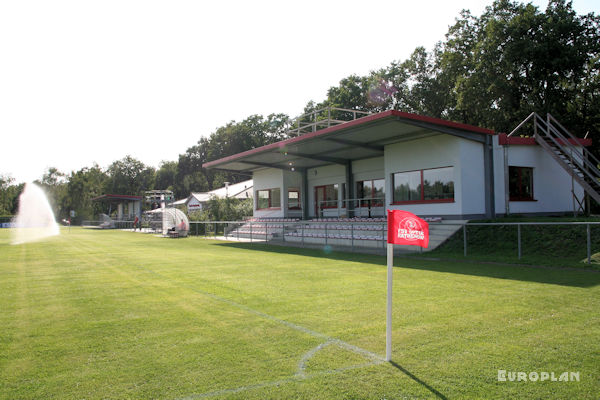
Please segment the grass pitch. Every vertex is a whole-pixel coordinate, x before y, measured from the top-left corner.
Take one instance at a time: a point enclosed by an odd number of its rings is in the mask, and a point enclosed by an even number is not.
[[[196,238],[173,240],[128,232],[73,229],[47,241],[17,246],[9,245],[9,230],[0,230],[0,399],[74,398],[259,399],[301,398],[366,399],[459,398],[596,398],[600,390],[600,273],[592,271],[571,271],[484,264],[398,259],[394,273],[394,328],[393,363],[382,362],[385,346],[385,311],[386,269],[383,257],[212,241]],[[498,382],[498,370],[521,372],[579,372],[580,381]]]

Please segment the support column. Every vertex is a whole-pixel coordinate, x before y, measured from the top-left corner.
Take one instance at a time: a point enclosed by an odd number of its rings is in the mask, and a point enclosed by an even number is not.
[[[495,218],[496,214],[495,209],[495,196],[494,173],[493,150],[493,141],[492,136],[489,135],[485,137],[485,141],[483,145],[484,149],[484,175],[485,197],[485,210],[486,218]]]
[[[302,217],[303,220],[308,220],[309,216],[308,193],[308,187],[307,170],[308,169],[304,168],[300,170],[301,176],[301,192],[300,197],[301,201]]]
[[[355,199],[354,186],[354,180],[352,166],[352,161],[348,161],[345,166],[345,171],[346,191],[347,199]],[[355,202],[351,201],[346,203],[348,217],[350,218],[355,216],[354,213],[354,203]]]

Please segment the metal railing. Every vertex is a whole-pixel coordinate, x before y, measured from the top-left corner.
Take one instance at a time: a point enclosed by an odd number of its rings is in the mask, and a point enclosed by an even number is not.
[[[538,237],[544,229],[554,230],[550,234],[565,237],[565,245],[555,250],[557,259],[573,257],[562,253],[575,254],[576,259],[585,259],[586,264],[591,264],[594,251],[600,251],[600,222],[474,222],[470,223],[445,221],[442,223],[430,222],[430,243],[442,243],[441,256],[449,253],[466,258],[484,255],[487,259],[496,255],[513,257],[517,260],[534,257],[548,251],[546,244],[540,241]],[[387,239],[387,221],[381,219],[356,218],[327,218],[304,221],[282,218],[254,221],[190,221],[189,235],[203,237],[209,239],[217,239],[318,248],[330,247],[342,250],[375,252],[381,254],[385,254]],[[133,229],[133,221],[114,221],[123,224],[117,229]],[[83,221],[83,225],[96,225],[102,221]],[[403,248],[403,251],[422,252],[420,248]],[[505,238],[505,242],[499,242],[499,237]],[[496,229],[504,230],[501,234]]]
[[[533,136],[538,144],[554,158],[562,168],[564,168],[570,176],[580,184],[583,188],[594,200],[600,204],[600,160],[596,157],[580,143],[580,139],[576,137],[570,132],[557,120],[552,115],[548,113],[545,120],[535,112],[533,112],[523,121],[507,136],[510,137],[519,131],[530,120],[533,124]],[[571,189],[575,200],[579,203],[581,209],[583,209],[583,205],[580,200],[576,198],[574,188]]]
[[[210,239],[220,239],[250,242],[257,242],[277,244],[285,244],[304,247],[330,246],[350,248],[351,252],[357,249],[369,249],[384,252],[387,238],[387,223],[380,221],[357,221],[353,222],[316,220],[306,221],[286,221],[282,219],[275,218],[271,221],[190,221],[189,236],[199,236]]]
[[[317,247],[328,246],[355,251],[369,250],[384,255],[387,239],[387,222],[382,220],[372,222],[367,219],[336,218],[325,218],[311,221],[286,221],[282,218],[271,221],[191,221],[189,234],[207,238],[308,247]],[[582,227],[580,232],[569,231],[568,234],[577,236],[573,240],[580,241],[581,259],[585,257],[586,263],[591,264],[594,248],[600,248],[600,239],[593,242],[592,237],[600,238],[600,226],[600,222],[541,222],[455,223],[446,221],[442,223],[430,223],[430,242],[461,242],[462,257],[467,258],[478,252],[493,256],[495,249],[500,247],[493,231],[488,232],[489,240],[480,238],[480,243],[473,243],[473,238],[469,235],[476,229],[486,229],[501,228],[505,230],[503,236],[511,238],[509,243],[503,243],[505,255],[510,255],[511,250],[506,250],[507,246],[513,248],[517,260],[522,260],[526,255],[535,256],[542,246],[540,244],[525,246],[524,234],[529,238],[528,243],[537,235],[536,231],[531,231],[533,227],[543,228]],[[457,232],[449,236],[443,232],[450,227],[458,228]],[[420,248],[415,247],[412,252],[422,252]],[[592,236],[593,227],[597,230]]]
[[[370,114],[369,112],[357,110],[332,107],[327,107],[307,113],[295,118],[292,122],[293,128],[287,131],[288,136],[297,136],[316,131],[321,129],[328,128],[332,126],[342,124]]]
[[[364,198],[360,198],[337,200],[322,200],[317,203],[317,215],[320,217],[325,217],[325,212],[329,210],[328,214],[332,214],[338,218],[345,215],[349,217],[360,217],[364,216],[368,217],[385,216],[385,211],[384,206],[385,202],[385,198],[375,197]]]
[[[111,229],[133,229],[134,220],[112,220],[112,223],[114,223],[114,227]],[[81,226],[90,226],[97,227],[102,226],[100,225],[106,221],[96,220],[84,220],[81,222]]]

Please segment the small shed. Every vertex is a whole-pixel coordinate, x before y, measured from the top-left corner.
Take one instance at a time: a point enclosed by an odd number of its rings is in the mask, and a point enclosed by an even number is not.
[[[110,216],[115,209],[117,213],[116,221],[133,221],[136,217],[141,218],[141,208],[142,196],[111,194],[105,194],[91,199],[93,201],[100,202],[107,207],[107,212],[106,214]]]

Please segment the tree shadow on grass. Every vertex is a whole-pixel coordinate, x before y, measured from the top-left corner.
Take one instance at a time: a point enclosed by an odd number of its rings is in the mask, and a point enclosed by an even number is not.
[[[398,267],[424,270],[503,279],[585,288],[594,287],[600,285],[600,274],[597,270],[583,269],[564,269],[553,267],[542,267],[515,265],[496,263],[459,260],[445,260],[412,258],[396,256],[393,264]],[[386,257],[381,255],[333,251],[325,245],[322,249],[292,247],[255,243],[220,242],[213,245],[234,249],[260,251],[281,254],[297,255],[307,257],[372,264],[379,266],[386,266]]]

